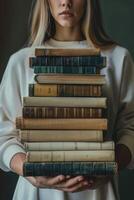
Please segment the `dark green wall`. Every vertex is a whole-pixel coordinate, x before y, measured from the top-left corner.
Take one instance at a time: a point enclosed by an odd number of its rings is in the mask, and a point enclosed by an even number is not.
[[[29,11],[30,13],[31,0],[0,0],[0,25],[1,23],[0,30],[0,78],[1,78],[10,55],[18,50],[24,46],[27,40],[28,32],[28,22],[27,24],[28,19]],[[117,41],[123,46],[129,49],[134,59],[134,38],[133,40],[134,32],[134,0],[100,0],[102,7],[103,12],[104,22],[107,32],[111,35],[113,39]],[[134,172],[126,170],[121,173],[119,181],[121,200],[134,200],[134,192],[133,188],[134,182]],[[11,173],[8,174],[0,171],[0,200],[11,200],[12,192],[13,194],[13,189],[16,183],[17,177]]]
[[[107,32],[111,35],[113,39],[117,41],[123,46],[124,46],[129,49],[134,59],[134,1],[132,0],[100,0],[102,7],[104,22]]]

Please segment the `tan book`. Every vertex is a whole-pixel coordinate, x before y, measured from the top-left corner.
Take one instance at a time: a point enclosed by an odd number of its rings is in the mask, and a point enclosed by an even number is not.
[[[78,142],[86,142],[90,141],[91,142],[102,142],[103,140],[103,131],[101,130],[65,130],[19,130],[18,133],[18,139],[22,142],[62,142],[64,141],[69,142],[73,141]]]
[[[102,86],[100,85],[80,85],[56,84],[29,84],[29,96],[42,97],[101,97],[102,95]]]
[[[76,48],[74,49],[70,48],[72,49],[56,48],[52,48],[48,49],[42,48],[36,48],[35,51],[35,56],[60,56],[58,55],[63,56],[90,56],[94,55],[92,56],[100,55],[100,49],[91,48],[87,49],[89,48],[76,49]]]
[[[58,151],[66,151],[73,150],[71,151],[78,150],[114,150],[115,146],[113,141],[107,141],[105,142],[27,142],[24,144],[25,146],[26,151]]]
[[[23,105],[26,106],[46,106],[63,107],[90,107],[106,108],[107,106],[107,98],[103,97],[94,98],[92,97],[60,97],[24,97],[23,100]]]
[[[26,158],[26,162],[55,162],[72,161],[115,161],[115,152],[112,150],[92,150],[88,151],[31,151],[27,152]]]
[[[19,129],[26,130],[24,129],[29,129],[34,130],[41,129],[41,130],[43,129],[48,130],[46,129],[52,130],[56,130],[54,129],[61,130],[107,130],[107,119],[104,118],[100,119],[26,119],[21,117],[17,117],[19,118],[16,118],[16,128]]]
[[[80,85],[86,84],[84,85],[88,84],[101,85],[107,84],[106,83],[105,75],[66,75],[68,74],[64,75],[63,74],[59,75],[52,75],[43,74],[39,75],[35,75],[35,81],[41,84],[51,84],[49,83],[54,84],[82,84]]]

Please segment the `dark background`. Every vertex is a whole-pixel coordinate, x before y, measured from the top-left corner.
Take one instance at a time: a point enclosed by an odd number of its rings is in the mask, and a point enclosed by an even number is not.
[[[28,18],[31,8],[32,0],[0,0],[0,79],[1,79],[10,55],[26,45],[28,36]],[[102,7],[104,22],[105,27],[107,32],[111,35],[113,39],[119,42],[124,47],[128,48],[134,59],[134,38],[133,40],[134,34],[134,0],[100,0]],[[134,192],[133,188],[134,184],[134,171],[126,170],[121,172],[119,178],[119,184],[121,200],[134,200]],[[12,173],[5,173],[0,170],[0,200],[11,200],[14,188],[18,177]]]

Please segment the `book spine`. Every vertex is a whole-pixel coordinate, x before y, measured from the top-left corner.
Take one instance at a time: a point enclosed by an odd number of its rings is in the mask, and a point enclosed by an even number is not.
[[[28,129],[33,130],[45,129],[46,130],[82,130],[107,130],[107,119],[104,118],[100,119],[26,119],[21,117],[17,117],[16,120],[16,128],[24,130]]]
[[[24,143],[25,149],[27,151],[50,151],[48,150],[55,151],[66,151],[71,150],[69,151],[81,150],[114,150],[114,142],[110,141],[106,142],[75,142],[28,142]]]
[[[34,69],[34,73],[37,74],[45,73],[46,74],[88,74],[86,75],[91,74],[100,74],[100,68],[99,68],[95,66],[86,67],[88,66],[83,67],[79,66],[80,67],[72,66],[74,67],[58,66],[35,66],[33,67]]]
[[[55,162],[72,161],[107,161],[114,161],[115,159],[115,154],[114,150],[93,150],[91,151],[31,151],[27,152],[26,157],[26,161],[29,162],[50,162],[54,161]]]
[[[33,68],[35,66],[60,66],[73,67],[73,66],[77,67],[81,66],[82,67],[88,66],[87,67],[91,66],[104,67],[106,66],[106,58],[99,55],[100,56],[52,56],[30,57],[30,67]]]
[[[37,83],[42,84],[71,84],[92,85],[90,84],[95,85],[102,85],[106,84],[106,82],[105,75],[89,75],[91,76],[87,75],[58,75],[59,74],[53,75],[42,74],[40,75],[38,74],[37,76],[36,74],[34,78]]]
[[[84,107],[101,108],[106,108],[107,106],[107,98],[103,97],[96,97],[98,98],[90,97],[67,97],[69,98],[63,97],[24,97],[23,100],[23,105],[26,106],[36,106],[40,107],[45,106],[52,107],[50,106],[59,107]]]
[[[103,131],[101,130],[76,130],[78,131],[72,130],[36,130],[20,130],[19,132],[18,139],[22,142],[74,142],[102,142],[103,140]]]
[[[70,107],[23,107],[23,117],[26,118],[101,118],[106,117],[106,110],[101,108],[81,108],[74,107],[76,108]]]
[[[63,56],[93,56],[91,55],[97,56],[95,55],[100,55],[100,49],[94,49],[96,48],[89,49],[85,48],[84,50],[84,48],[80,49],[62,49],[64,48],[60,49],[61,48],[55,49],[57,48],[52,49],[38,48],[36,48],[35,51],[35,56],[60,56],[58,55]]]
[[[68,85],[62,84],[64,85],[47,84],[29,84],[29,96],[46,97],[44,96],[61,97],[101,97],[102,95],[102,86],[98,85]]]
[[[56,176],[60,174],[65,175],[71,175],[76,176],[80,175],[87,176],[112,176],[118,173],[118,169],[117,164],[116,162],[63,162],[41,163],[31,163],[25,162],[23,166],[23,175],[26,176]]]

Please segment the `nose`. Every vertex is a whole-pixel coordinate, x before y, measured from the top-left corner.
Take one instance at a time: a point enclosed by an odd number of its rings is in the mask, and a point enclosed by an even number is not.
[[[71,8],[72,4],[72,0],[61,0],[61,4],[64,8],[65,7]]]

